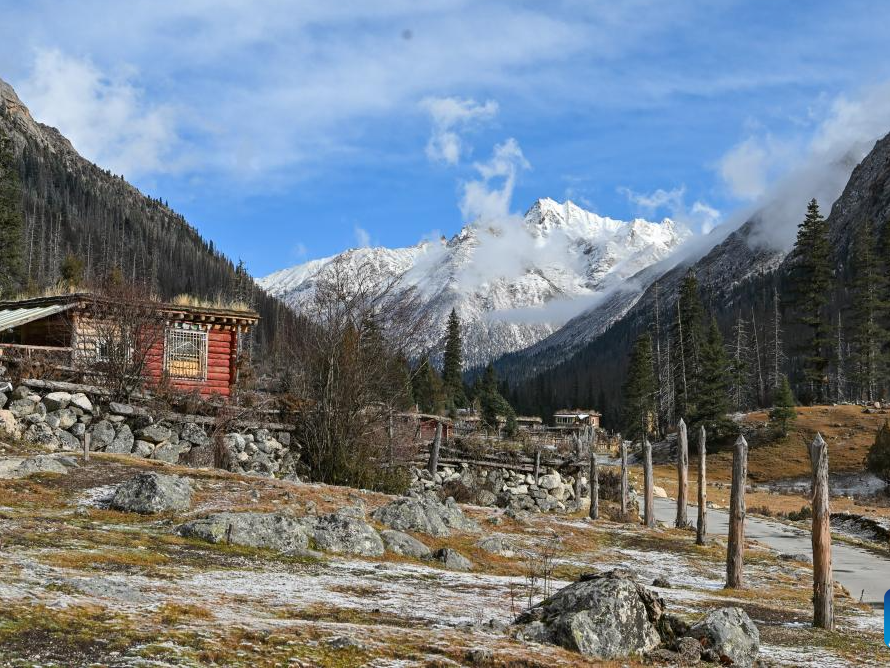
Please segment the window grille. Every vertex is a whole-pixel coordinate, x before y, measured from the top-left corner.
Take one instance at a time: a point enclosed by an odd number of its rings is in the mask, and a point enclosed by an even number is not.
[[[207,374],[207,332],[170,328],[167,333],[165,349],[165,372],[172,378],[199,380],[206,380]]]

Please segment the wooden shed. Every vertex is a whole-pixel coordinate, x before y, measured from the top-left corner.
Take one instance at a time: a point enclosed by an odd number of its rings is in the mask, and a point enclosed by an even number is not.
[[[237,380],[239,356],[245,336],[258,321],[258,314],[247,310],[150,302],[126,303],[90,294],[80,293],[15,301],[0,302],[0,356],[50,356],[73,369],[98,369],[117,354],[127,359],[142,358],[141,372],[149,386],[165,382],[176,389],[228,396]]]

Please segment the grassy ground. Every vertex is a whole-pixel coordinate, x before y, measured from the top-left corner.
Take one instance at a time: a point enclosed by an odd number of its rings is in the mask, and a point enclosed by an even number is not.
[[[747,610],[762,631],[765,656],[795,666],[814,648],[825,653],[830,665],[880,665],[881,642],[873,614],[845,596],[838,597],[839,631],[826,634],[809,630],[811,577],[807,565],[778,561],[773,553],[751,544],[747,554],[747,590],[722,590],[725,548],[721,541],[696,547],[692,532],[673,529],[651,530],[606,519],[593,523],[579,515],[534,515],[520,522],[489,508],[465,508],[484,528],[484,534],[500,534],[515,547],[515,557],[494,556],[476,547],[477,536],[458,534],[445,539],[415,535],[432,548],[450,546],[477,564],[474,573],[452,573],[430,563],[392,555],[365,559],[354,557],[295,558],[260,550],[204,543],[178,537],[173,530],[182,520],[220,510],[278,511],[299,514],[328,511],[362,502],[369,511],[390,500],[384,495],[321,485],[299,484],[181,468],[129,457],[100,455],[66,475],[38,475],[25,480],[0,480],[0,666],[176,665],[279,666],[435,665],[550,666],[643,665],[636,661],[592,662],[559,648],[530,645],[485,630],[481,623],[493,619],[507,624],[521,609],[583,573],[615,567],[632,568],[643,583],[667,576],[673,587],[659,591],[672,611],[694,622],[705,610],[735,604]],[[96,508],[85,500],[148,467],[189,476],[195,489],[193,510],[187,514],[146,517]],[[541,577],[540,558],[548,554],[550,576]]]

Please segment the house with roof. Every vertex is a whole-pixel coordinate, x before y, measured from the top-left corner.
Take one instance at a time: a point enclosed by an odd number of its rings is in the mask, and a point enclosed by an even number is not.
[[[599,428],[600,424],[601,414],[595,410],[573,409],[563,409],[555,412],[553,417],[555,429],[568,431],[577,430],[581,430],[587,427]]]
[[[72,369],[97,369],[117,354],[127,359],[141,356],[144,362],[139,369],[148,388],[163,382],[178,390],[196,392],[204,396],[215,394],[228,397],[237,381],[239,356],[246,335],[259,321],[258,313],[237,308],[154,302],[122,303],[114,299],[87,293],[78,293],[11,301],[0,301],[0,358],[44,356]]]

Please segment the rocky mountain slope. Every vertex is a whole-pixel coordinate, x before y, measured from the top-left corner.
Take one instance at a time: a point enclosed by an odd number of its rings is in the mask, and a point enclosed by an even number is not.
[[[475,367],[503,354],[528,347],[556,331],[575,314],[608,295],[623,282],[670,255],[691,233],[668,218],[657,224],[640,219],[624,222],[590,213],[571,202],[558,203],[548,198],[536,201],[524,216],[495,225],[469,224],[449,240],[427,241],[406,249],[361,248],[280,271],[259,280],[260,286],[298,309],[312,298],[315,281],[337,262],[353,273],[367,272],[381,282],[398,276],[404,285],[415,287],[421,299],[425,316],[443,323],[440,331],[418,345],[418,353],[438,347],[448,312],[455,307],[463,320],[466,364]],[[613,309],[613,317],[618,318],[633,302],[627,298]]]

